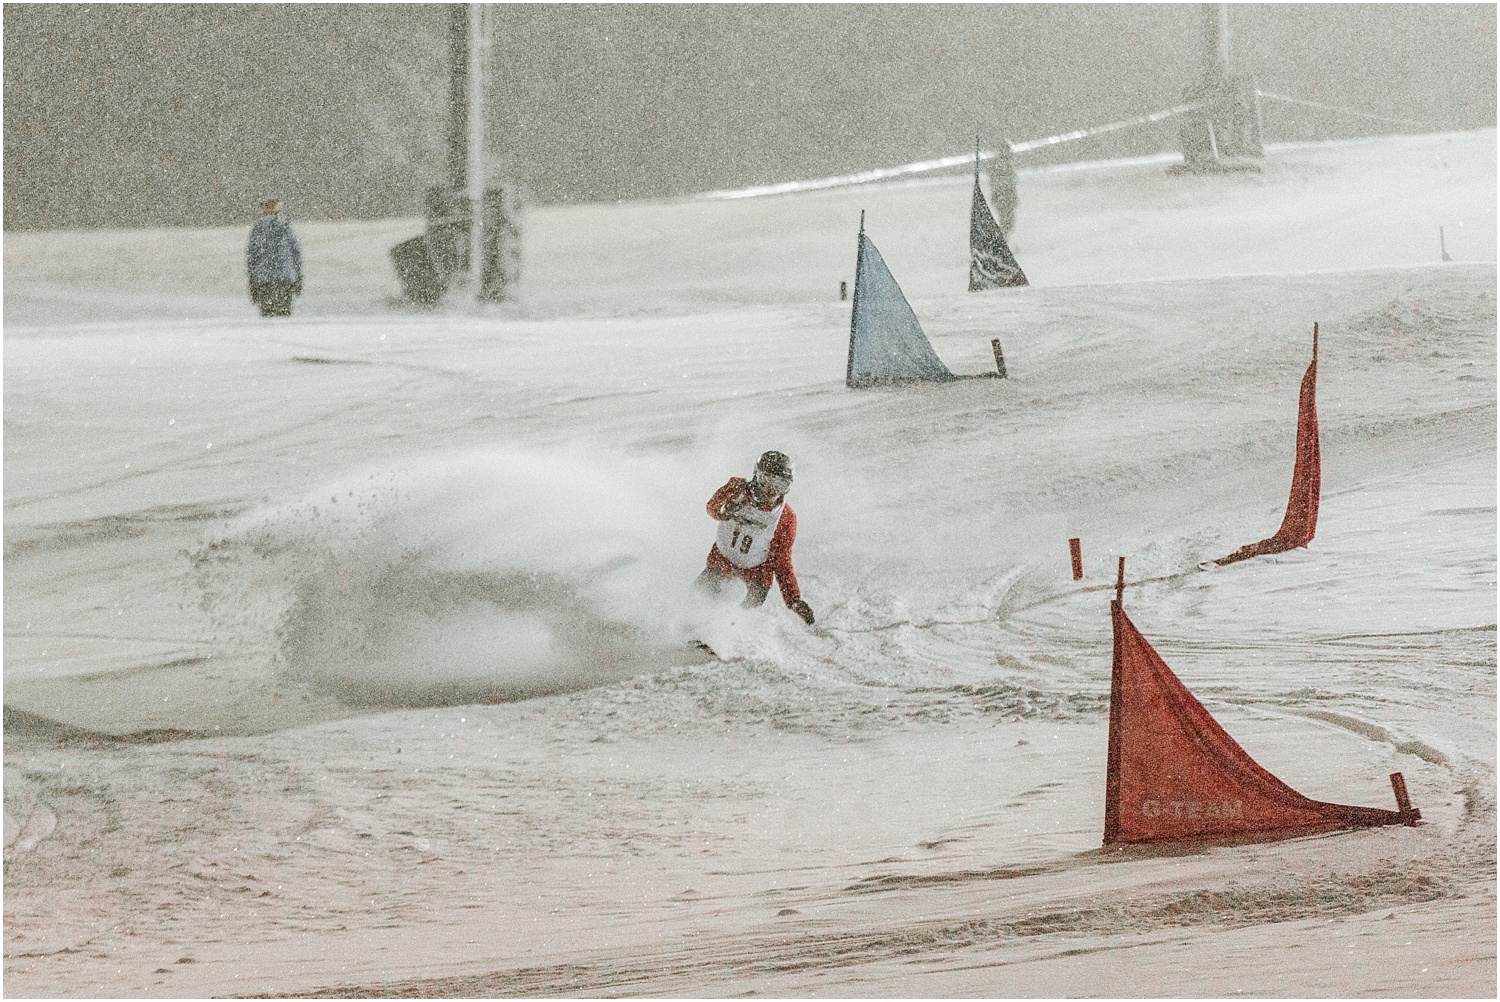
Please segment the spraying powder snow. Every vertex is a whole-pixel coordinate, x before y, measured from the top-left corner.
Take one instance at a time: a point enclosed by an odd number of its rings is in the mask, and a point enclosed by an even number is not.
[[[685,545],[674,532],[659,500],[677,478],[662,460],[603,459],[576,452],[499,450],[423,457],[397,469],[356,474],[291,505],[248,516],[213,547],[270,565],[240,579],[278,609],[278,632],[285,671],[357,705],[423,705],[505,700],[599,684],[681,657],[695,605],[683,602],[697,544]],[[243,596],[219,597],[221,609],[243,609]]]

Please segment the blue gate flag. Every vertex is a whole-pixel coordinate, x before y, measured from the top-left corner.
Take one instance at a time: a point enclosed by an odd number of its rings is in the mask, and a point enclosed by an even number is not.
[[[899,286],[861,224],[859,239],[846,383],[850,388],[923,381],[947,382],[956,378],[937,356]]]

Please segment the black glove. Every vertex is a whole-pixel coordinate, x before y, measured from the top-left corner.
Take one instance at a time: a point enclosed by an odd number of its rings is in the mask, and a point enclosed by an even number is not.
[[[807,625],[812,625],[815,619],[813,611],[805,601],[800,599],[789,606],[790,610],[797,614]]]
[[[303,291],[303,280],[300,277],[291,284],[291,293],[294,295],[301,295]]]

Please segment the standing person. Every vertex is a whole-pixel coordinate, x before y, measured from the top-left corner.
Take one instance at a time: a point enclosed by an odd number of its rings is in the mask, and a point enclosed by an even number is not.
[[[1015,215],[1018,203],[1014,157],[1010,142],[1002,138],[987,169],[990,186],[990,202],[1003,235],[1009,237],[1015,225]]]
[[[796,516],[784,499],[792,484],[792,467],[789,458],[779,451],[766,451],[760,458],[750,481],[734,476],[711,496],[706,510],[719,524],[718,537],[695,584],[711,594],[720,594],[733,577],[745,582],[746,592],[743,607],[757,607],[764,602],[774,578],[779,585],[785,605],[810,625],[815,621],[813,611],[801,597],[790,557],[796,533]]]
[[[301,294],[303,283],[303,264],[300,243],[282,212],[283,206],[279,199],[271,199],[261,204],[261,215],[252,226],[247,251],[250,299],[259,306],[262,317],[286,317],[291,315],[291,297]]]

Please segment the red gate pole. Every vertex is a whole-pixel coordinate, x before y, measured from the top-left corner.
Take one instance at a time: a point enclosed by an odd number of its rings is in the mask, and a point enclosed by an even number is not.
[[[1078,537],[1068,539],[1070,551],[1072,574],[1073,580],[1080,580],[1083,576],[1083,571],[1081,551],[1081,541]]]
[[[1106,847],[1115,844],[1118,838],[1123,734],[1121,721],[1123,681],[1123,653],[1121,641],[1121,621],[1124,615],[1122,603],[1124,579],[1124,557],[1120,557],[1120,567],[1116,598],[1111,605],[1112,637],[1112,660],[1106,778],[1106,797],[1103,842]]]
[[[1414,825],[1420,818],[1420,811],[1414,809],[1410,801],[1403,774],[1399,772],[1392,772],[1389,777],[1396,799],[1398,807],[1398,813],[1404,817],[1406,825]]]

